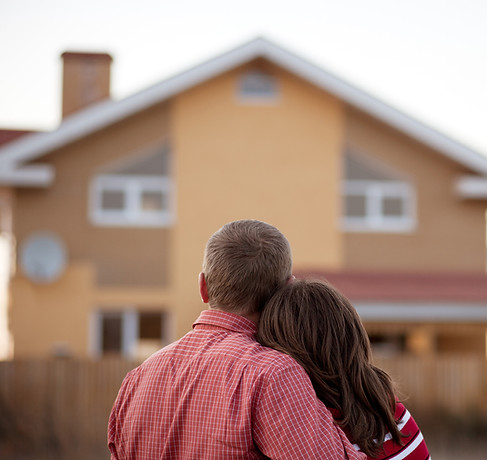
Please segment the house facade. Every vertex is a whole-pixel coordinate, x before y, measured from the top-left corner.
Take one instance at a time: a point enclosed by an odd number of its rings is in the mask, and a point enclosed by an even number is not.
[[[329,279],[351,298],[361,315],[377,350],[390,353],[486,352],[487,300],[485,211],[487,206],[487,158],[435,131],[261,37],[121,101],[110,100],[110,58],[107,54],[64,53],[63,121],[55,131],[29,134],[0,146],[0,183],[12,217],[11,232],[16,258],[9,287],[9,327],[13,338],[14,357],[61,356],[97,357],[113,353],[140,359],[187,332],[204,306],[199,299],[197,284],[205,243],[212,233],[228,221],[246,218],[264,220],[280,228],[292,244],[295,274]]]

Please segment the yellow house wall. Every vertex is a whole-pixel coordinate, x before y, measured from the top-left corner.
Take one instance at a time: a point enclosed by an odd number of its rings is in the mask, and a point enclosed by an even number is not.
[[[12,306],[10,316],[10,320],[14,333],[14,355],[16,359],[48,356],[60,352],[66,352],[80,356],[86,356],[88,352],[87,342],[88,338],[89,316],[93,309],[92,295],[94,290],[93,279],[93,273],[89,265],[79,264],[71,264],[59,281],[45,285],[34,284],[22,277],[15,277],[11,284]]]
[[[13,319],[11,326],[15,341],[15,356],[37,355],[51,352],[49,343],[65,340],[76,354],[87,354],[89,347],[88,325],[91,313],[95,308],[114,309],[141,307],[147,310],[170,310],[172,303],[170,299],[170,228],[143,228],[97,227],[90,222],[88,214],[90,181],[101,168],[135,154],[145,154],[162,145],[169,137],[168,106],[159,105],[70,145],[43,158],[42,163],[51,163],[56,173],[54,183],[47,189],[16,189],[14,210],[14,226],[19,254],[24,241],[33,231],[46,230],[56,233],[67,246],[68,268],[58,281],[44,286],[33,283],[25,277],[19,263],[11,290]],[[77,268],[81,264],[84,270]]]
[[[337,224],[339,204],[338,194],[344,127],[344,107],[339,100],[266,63],[258,62],[223,75],[178,96],[173,103],[173,142],[177,207],[177,219],[173,234],[174,266],[174,286],[181,311],[177,331],[178,335],[184,333],[203,307],[198,299],[197,276],[201,268],[204,246],[211,234],[227,222],[238,219],[249,218],[264,220],[278,227],[288,238],[293,248],[295,267],[315,265],[337,268],[342,265],[343,243]],[[257,66],[277,76],[281,93],[275,102],[254,104],[242,102],[237,95],[238,80],[243,70]]]
[[[356,110],[349,110],[347,118],[347,142],[349,147],[356,151],[376,159],[397,171],[415,187],[417,196],[417,227],[411,233],[354,233],[348,232],[344,234],[344,259],[346,268],[365,270],[450,271],[476,272],[485,270],[485,211],[487,207],[487,201],[461,199],[454,190],[454,184],[458,178],[470,172],[451,160],[387,126]]]

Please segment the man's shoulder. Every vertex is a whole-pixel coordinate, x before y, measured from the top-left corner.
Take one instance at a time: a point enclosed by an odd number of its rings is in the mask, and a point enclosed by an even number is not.
[[[248,357],[248,364],[259,368],[267,373],[278,373],[289,370],[304,372],[301,366],[291,356],[279,351],[262,345],[256,342]]]
[[[295,360],[290,356],[280,351],[264,346],[257,342],[256,343],[256,351],[257,355],[261,357],[261,359],[269,362],[274,363],[279,366],[282,365],[297,364]]]
[[[304,372],[301,366],[290,356],[284,353],[262,345],[252,337],[244,334],[234,333],[223,333],[220,337],[217,331],[210,340],[199,341],[192,332],[161,349],[148,358],[140,367],[148,371],[152,369],[160,369],[167,366],[170,361],[176,366],[182,363],[192,362],[193,365],[214,362],[220,368],[245,368],[254,374],[267,375],[277,374],[289,370],[299,373]]]

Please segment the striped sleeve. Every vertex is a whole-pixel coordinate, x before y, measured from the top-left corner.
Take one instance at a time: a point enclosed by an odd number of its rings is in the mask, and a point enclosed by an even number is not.
[[[378,458],[385,460],[430,460],[431,458],[421,431],[413,418],[407,409],[398,401],[395,414],[399,429],[403,436],[402,440],[403,446],[399,445],[392,440],[392,436],[388,433],[385,438],[383,446],[383,451]]]

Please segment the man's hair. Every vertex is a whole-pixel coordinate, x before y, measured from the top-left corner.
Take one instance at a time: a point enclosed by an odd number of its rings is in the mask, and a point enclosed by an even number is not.
[[[370,343],[367,334],[358,314],[347,298],[327,283],[300,280],[285,285],[275,293],[263,310],[259,321],[257,338],[261,344],[276,349],[289,355],[302,365],[310,377],[317,395],[327,406],[338,410],[339,414],[336,422],[350,432],[352,442],[358,444],[366,454],[375,458],[382,451],[384,437],[389,431],[395,443],[402,444],[401,435],[394,419],[395,405],[395,396],[393,384],[388,374],[372,364]]]
[[[257,220],[241,220],[226,224],[211,236],[206,246],[203,264],[203,271],[207,286],[209,307],[244,315],[259,312],[277,288],[291,276],[292,264],[292,257],[289,243],[285,237],[278,229],[271,225]]]

